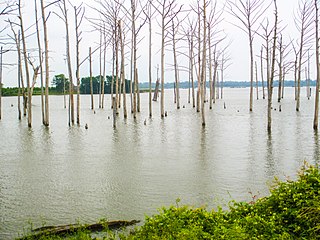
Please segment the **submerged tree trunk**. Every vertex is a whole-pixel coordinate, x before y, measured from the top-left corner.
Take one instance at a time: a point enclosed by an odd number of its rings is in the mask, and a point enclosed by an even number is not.
[[[315,9],[315,28],[316,48],[316,77],[317,77],[316,81],[315,100],[315,107],[314,116],[313,129],[317,131],[318,129],[318,125],[319,119],[318,121],[319,111],[319,100],[320,80],[320,72],[319,47],[319,19],[318,21],[319,15],[318,4],[318,0],[316,0],[314,1]]]
[[[250,104],[249,111],[252,112],[253,110],[253,78],[254,80],[253,73],[253,66],[254,62],[253,51],[253,39],[252,35],[251,28],[249,28],[249,37],[250,55]],[[249,25],[251,24],[249,23],[248,23]]]
[[[259,95],[258,80],[258,75],[257,62],[255,62],[255,66],[256,80],[256,95],[257,101],[259,99]]]
[[[148,11],[149,29],[149,117],[152,117],[152,81],[152,27],[151,14],[152,16],[151,9],[151,0],[149,0]]]
[[[21,4],[20,0],[18,5],[19,7],[19,15],[20,23],[21,33],[23,48],[23,54],[25,66],[26,75],[27,85],[27,97],[28,95],[27,102],[28,121],[28,127],[31,128],[32,126],[32,97],[30,83],[29,67],[28,66],[27,48],[25,39],[25,35],[23,21],[21,10]]]
[[[262,87],[263,95],[263,99],[265,99],[265,89],[264,80],[264,76],[263,71],[264,73],[263,68],[263,47],[261,47],[260,63],[261,64],[260,68],[261,66],[261,77]]]
[[[179,76],[177,58],[176,51],[176,47],[175,28],[174,21],[172,21],[172,40],[174,64],[175,80],[175,90],[176,96],[175,101],[176,99],[175,103],[177,103],[177,109],[180,109],[180,103],[179,86]]]
[[[205,87],[206,69],[206,37],[207,39],[206,30],[207,26],[206,19],[206,0],[203,0],[203,43],[202,58],[202,62],[201,81],[201,88],[200,92],[201,96],[201,106],[202,126],[204,126],[206,125],[205,114],[205,109],[204,105],[205,101]]]
[[[275,15],[274,34],[273,39],[272,58],[271,73],[269,86],[268,91],[268,122],[267,127],[268,133],[271,133],[271,120],[272,122],[271,115],[272,101],[273,87],[273,83],[275,72],[276,51],[277,35],[278,17],[277,5],[276,0],[274,0],[275,11]]]
[[[79,14],[81,14],[82,9],[81,4],[78,8],[75,6],[74,5],[75,18],[75,22],[76,42],[76,72],[77,92],[77,123],[79,126],[80,122],[80,64],[79,60],[80,56],[80,52],[79,48],[81,40],[81,32],[79,32],[79,29],[84,15],[84,11],[82,12],[82,16]],[[80,16],[80,20],[79,17],[79,15]]]
[[[161,109],[161,118],[164,118],[164,66],[164,60],[165,54],[164,56],[165,40],[165,19],[163,15],[162,19],[162,23],[161,38],[161,103],[160,101]]]
[[[45,7],[43,1],[44,0],[41,0],[40,3],[41,3],[42,17],[43,26],[44,36],[45,57],[45,105],[44,124],[45,126],[49,126],[49,81],[50,76],[49,75],[50,72],[49,67],[49,51],[48,42],[47,23],[47,18],[45,14]]]
[[[193,36],[191,33],[190,52],[190,59],[189,57],[190,65],[190,71],[189,69],[191,77],[192,93],[192,105],[194,109],[195,107],[195,97],[194,80],[194,69],[193,58],[194,60],[193,49],[194,46],[193,41]],[[192,32],[193,34],[193,31]]]
[[[209,62],[208,60],[209,68],[209,87],[210,91],[209,102],[209,109],[212,109],[212,99],[213,95],[212,90],[213,90],[212,81],[212,54],[211,49],[212,51],[211,42],[211,30],[209,22],[208,24],[208,43],[209,47],[208,45],[209,51]]]
[[[102,93],[101,108],[104,108],[104,104],[105,90],[106,71],[106,56],[107,46],[107,42],[105,30],[105,25],[104,27],[104,43],[103,60],[103,68],[102,85]]]
[[[20,42],[20,30],[18,34],[17,44],[18,64],[18,119],[21,120],[21,103],[20,99],[21,93],[21,77],[22,73],[21,69],[21,59]]]
[[[70,45],[70,37],[69,32],[68,17],[66,4],[66,0],[63,0],[62,5],[63,3],[63,9],[61,6],[61,10],[63,15],[62,21],[63,20],[65,24],[66,38],[66,51],[67,63],[69,78],[69,112],[71,123],[73,126],[74,124],[74,106],[73,89],[74,85],[73,84],[73,77],[71,64]]]
[[[121,74],[120,74],[122,81],[120,82],[122,82],[123,100],[123,110],[124,118],[127,118],[126,98],[126,92],[125,75],[125,70],[124,59],[125,61],[124,52],[124,39],[122,35],[123,33],[122,34],[121,20],[119,20],[119,37],[121,48]]]
[[[42,121],[43,125],[45,125],[46,121],[45,120],[45,111],[44,100],[43,81],[43,75],[42,50],[40,38],[40,33],[39,29],[38,16],[37,2],[36,0],[34,1],[35,7],[35,11],[36,29],[37,35],[38,53],[40,69],[40,81],[41,87],[40,85],[41,91],[41,103]]]
[[[91,109],[94,110],[94,104],[93,91],[92,70],[92,54],[91,47],[89,47],[89,58],[90,74],[90,85],[91,101]]]
[[[126,226],[130,226],[140,222],[141,221],[133,220],[131,221],[114,221],[84,225],[76,224],[65,225],[55,226],[46,226],[42,227],[32,230],[33,234],[31,236],[32,239],[42,239],[43,237],[54,236],[60,236],[64,237],[69,234],[72,234],[78,231],[82,231],[84,230],[94,232],[99,232],[103,231],[107,228],[109,230],[119,229],[124,227]],[[19,240],[29,239],[28,237],[24,237],[26,238],[22,238]]]

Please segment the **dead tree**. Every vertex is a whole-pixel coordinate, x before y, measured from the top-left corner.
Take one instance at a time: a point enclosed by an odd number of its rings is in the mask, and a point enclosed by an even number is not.
[[[211,8],[209,8],[209,13],[207,21],[208,36],[207,37],[208,47],[207,45],[208,53],[209,81],[210,96],[209,99],[209,108],[212,109],[212,104],[213,96],[215,96],[216,95],[212,92],[214,91],[213,82],[215,79],[213,79],[213,71],[217,71],[218,64],[217,66],[215,62],[217,60],[216,58],[216,54],[215,52],[217,48],[217,44],[221,42],[225,37],[221,37],[220,34],[221,31],[218,28],[219,23],[223,20],[222,15],[223,11],[217,9],[217,1],[215,1],[211,4]],[[214,56],[212,60],[212,50],[214,47]],[[223,72],[223,69],[220,70]]]
[[[37,4],[37,0],[34,1],[35,7],[35,16],[36,28],[37,36],[38,50],[38,54],[40,65],[40,81],[41,87],[40,85],[41,91],[41,103],[42,117],[42,121],[45,126],[46,121],[45,120],[45,113],[44,98],[44,94],[43,85],[44,87],[43,80],[43,69],[42,58],[43,58],[40,36],[39,24],[38,19],[38,13]]]
[[[91,102],[91,109],[94,110],[94,104],[93,89],[92,68],[92,51],[90,46],[89,48],[89,64],[90,80],[90,86]]]
[[[18,9],[19,4],[17,5],[15,1],[11,1],[9,0],[7,1],[3,1],[0,5],[0,16],[10,15],[11,14]]]
[[[18,119],[21,120],[21,114],[20,101],[20,97],[22,94],[23,104],[23,115],[26,116],[27,112],[27,98],[25,88],[23,73],[22,59],[21,54],[21,37],[20,30],[18,30],[18,35],[16,32],[13,27],[14,23],[9,20],[8,21],[10,25],[13,35],[13,39],[15,43],[17,51],[18,63]]]
[[[306,52],[305,51],[306,48],[310,43],[313,32],[312,26],[313,22],[313,11],[312,2],[305,0],[300,0],[299,3],[299,7],[297,16],[295,18],[295,23],[296,27],[300,33],[299,47],[298,54],[299,54],[297,64],[297,92],[296,107],[296,111],[300,111],[300,103],[301,81],[301,74],[302,70],[303,58]]]
[[[127,118],[127,114],[126,99],[126,92],[125,75],[125,70],[124,66],[125,66],[124,60],[125,62],[124,49],[124,43],[125,41],[123,35],[123,30],[121,24],[121,20],[119,20],[119,27],[118,25],[119,32],[119,36],[121,52],[121,72],[120,77],[121,75],[121,80],[123,95],[123,110],[124,118]]]
[[[152,117],[152,86],[151,88],[152,82],[152,19],[155,13],[155,12],[152,8],[151,0],[148,0],[148,1],[143,11],[147,19],[149,26],[149,65],[148,69],[149,79],[149,117]]]
[[[79,126],[80,122],[80,43],[82,39],[81,34],[82,36],[82,31],[79,30],[84,17],[85,11],[85,10],[82,6],[82,4],[81,3],[78,7],[74,6],[75,19],[75,23],[76,43],[76,72],[77,92],[77,123]]]
[[[105,89],[106,71],[106,63],[107,45],[107,38],[106,27],[104,23],[103,26],[103,68],[102,85],[102,95],[101,104],[101,108],[104,108],[104,105]]]
[[[318,125],[319,119],[318,121],[319,109],[319,100],[320,80],[320,72],[319,47],[319,11],[318,0],[314,0],[315,18],[315,29],[316,55],[315,53],[316,57],[316,82],[315,101],[315,106],[314,117],[313,128],[316,132],[318,129]]]
[[[23,52],[24,61],[26,78],[27,84],[27,103],[28,123],[28,127],[31,128],[32,126],[32,98],[31,89],[30,78],[28,62],[27,50],[25,34],[24,28],[23,19],[21,8],[21,0],[19,0],[18,3],[19,16],[20,24],[21,36],[22,40]]]
[[[256,82],[256,99],[259,100],[259,95],[258,80],[258,74],[257,63],[255,60],[255,68]]]
[[[181,11],[183,5],[179,6],[178,5],[176,0],[157,0],[154,2],[157,2],[159,6],[154,6],[156,11],[157,11],[161,18],[161,24],[160,22],[161,32],[161,104],[160,102],[161,108],[161,118],[164,118],[165,114],[164,107],[164,80],[165,78],[164,73],[164,69],[165,65],[164,56],[166,44],[166,40],[172,19]]]
[[[220,70],[221,74],[220,79],[221,77],[220,89],[221,93],[220,94],[221,99],[223,99],[223,95],[224,81],[224,73],[227,68],[232,64],[230,62],[229,64],[230,58],[230,56],[226,53],[226,49],[227,47],[226,48],[222,50],[222,55],[220,63]],[[229,44],[226,45],[228,46]]]
[[[274,11],[275,17],[275,21],[273,29],[273,41],[272,50],[271,69],[270,78],[268,86],[268,111],[267,109],[268,115],[268,122],[267,127],[268,133],[271,133],[271,124],[272,120],[271,115],[272,103],[273,87],[273,83],[275,74],[275,70],[276,52],[277,45],[278,23],[278,13],[277,4],[276,0],[274,0],[274,6],[275,10]]]
[[[263,44],[262,49],[264,48],[265,50],[265,56],[264,58],[266,62],[266,78],[267,86],[268,98],[269,96],[269,91],[270,85],[269,87],[270,81],[270,47],[271,43],[270,42],[272,38],[271,39],[271,35],[274,30],[274,25],[270,30],[269,27],[269,21],[270,20],[266,19],[265,23],[261,25],[262,30],[262,34],[258,33],[259,36],[263,39],[265,43]],[[263,71],[262,66],[263,65],[262,61],[263,57],[262,56],[263,52],[261,49],[261,71]],[[261,74],[263,77],[263,72]]]
[[[263,95],[263,99],[265,99],[265,89],[264,80],[264,76],[263,71],[264,73],[263,68],[263,46],[261,47],[260,58],[260,62],[261,74],[262,90]]]
[[[169,37],[172,41],[173,59],[174,74],[175,80],[175,94],[174,103],[178,104],[177,105],[177,109],[180,109],[180,98],[179,79],[179,69],[177,57],[178,53],[178,49],[177,45],[178,43],[181,39],[182,38],[178,37],[181,20],[178,19],[178,15],[176,15],[172,20],[171,22],[172,30],[173,31],[169,32]]]
[[[207,4],[206,0],[203,0],[203,6],[202,10],[203,14],[203,40],[202,59],[202,64],[200,84],[200,90],[201,108],[202,126],[204,126],[206,125],[205,116],[205,109],[204,105],[205,101],[205,88],[206,68],[206,54],[207,48],[206,50],[207,30],[207,21],[206,12]]]
[[[234,1],[228,0],[228,12],[242,23],[239,25],[233,24],[248,34],[248,38],[250,51],[250,108],[249,106],[250,113],[253,109],[253,90],[254,70],[253,41],[256,30],[255,26],[259,21],[260,17],[264,14],[265,11],[270,5],[263,7],[264,1],[262,0],[244,0]]]
[[[291,45],[287,44],[287,45],[283,43],[282,34],[281,34],[278,40],[278,44],[279,58],[278,62],[279,74],[278,96],[278,102],[280,102],[283,97],[284,90],[284,86],[285,76],[287,72],[290,68],[291,62],[287,62],[286,60],[291,51],[290,52],[289,46]]]
[[[195,107],[195,100],[194,73],[194,37],[193,37],[195,34],[195,23],[188,18],[188,25],[186,29],[183,28],[184,33],[186,37],[186,39],[188,43],[188,55],[189,67],[188,71],[189,75],[189,79],[188,98],[188,103],[190,103],[191,99],[191,95],[192,97],[192,105],[194,109]],[[190,90],[191,87],[191,92]]]
[[[308,100],[310,100],[311,95],[310,80],[310,54],[308,49],[307,65],[305,69],[306,79],[306,86],[307,90],[306,88],[307,96]]]
[[[45,13],[45,8],[56,2],[51,3],[46,6],[44,4],[43,0],[40,1],[41,5],[41,10],[43,29],[44,44],[45,50],[44,48],[45,57],[44,55],[45,67],[45,94],[44,92],[45,97],[44,102],[45,100],[44,111],[44,124],[45,126],[49,126],[49,83],[50,85],[49,79],[50,77],[49,72],[50,74],[49,65],[49,47],[48,42],[47,23],[49,15],[47,17]]]
[[[74,86],[73,81],[73,76],[72,71],[70,51],[69,27],[68,20],[68,12],[66,4],[66,0],[61,0],[58,5],[61,11],[62,16],[58,15],[57,15],[64,23],[65,24],[66,38],[66,54],[68,70],[69,78],[69,117],[70,115],[69,123],[69,127],[71,124],[74,125],[74,105],[73,90]]]

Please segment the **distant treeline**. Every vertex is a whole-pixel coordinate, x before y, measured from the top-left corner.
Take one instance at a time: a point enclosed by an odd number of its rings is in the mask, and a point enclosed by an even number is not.
[[[226,81],[223,83],[223,87],[240,88],[250,87],[250,82],[242,81]],[[181,88],[185,89],[189,88],[189,82],[185,81],[186,82],[180,82],[179,84],[179,88]],[[285,83],[285,87],[294,87],[295,85],[294,81],[292,80],[286,80]],[[140,83],[139,85],[140,89],[144,89],[149,88],[149,83],[145,82],[146,83]],[[174,88],[174,84],[176,83],[165,83],[164,88]],[[316,81],[314,80],[310,80],[310,86],[316,86]],[[306,81],[301,81],[301,85],[302,87],[307,85]],[[274,87],[278,87],[278,85],[279,81],[274,81]],[[199,85],[198,84],[197,82],[194,82],[194,86],[195,88]],[[261,87],[262,87],[262,82],[258,82],[258,86]],[[155,83],[152,83],[152,87],[154,90],[155,86]],[[207,86],[209,89],[209,84],[207,81]],[[256,84],[254,81],[254,86],[255,88]],[[219,87],[221,84],[222,83],[219,83]],[[190,82],[190,86],[191,88],[191,84]],[[266,88],[266,84],[265,82],[265,86]]]
[[[52,95],[58,95],[64,93],[64,86],[67,94],[69,90],[69,81],[63,74],[55,75],[52,82],[52,87],[49,88],[49,93]],[[225,81],[223,84],[224,87],[237,88],[241,88],[250,87],[250,82],[242,81]],[[81,78],[80,91],[81,94],[90,94],[90,77]],[[8,87],[6,88],[2,88],[2,96],[18,96],[18,87]],[[98,94],[100,90],[99,88],[100,78],[102,81],[102,77],[98,76],[92,77],[93,93]],[[111,85],[112,77],[107,75],[104,85],[104,91],[107,95],[111,93]],[[149,89],[149,83],[145,82],[139,84],[139,89],[142,91]],[[189,82],[180,82],[179,87],[186,90],[189,86]],[[285,87],[294,87],[294,80],[285,81]],[[41,95],[41,89],[35,86],[33,94],[36,95]],[[126,85],[126,92],[129,93],[130,91],[130,81],[125,79]],[[164,88],[169,89],[174,87],[174,83],[165,83]],[[316,80],[310,80],[310,86],[316,86]],[[301,86],[303,87],[307,85],[305,81],[301,81]],[[278,87],[278,81],[274,81],[274,87]],[[258,86],[262,88],[262,83],[258,81]],[[152,83],[152,88],[154,91],[155,83]],[[113,92],[115,93],[115,80],[114,78],[114,88]],[[193,86],[197,87],[197,82],[195,82]],[[76,92],[76,86],[74,86],[74,92]],[[209,87],[209,83],[207,81],[207,87]]]

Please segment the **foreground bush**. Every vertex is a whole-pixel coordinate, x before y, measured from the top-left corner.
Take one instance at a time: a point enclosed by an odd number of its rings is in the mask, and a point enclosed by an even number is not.
[[[299,173],[296,181],[292,181],[288,180],[285,182],[276,181],[271,190],[270,196],[262,198],[253,203],[239,202],[231,202],[228,212],[220,209],[216,211],[208,211],[202,208],[178,207],[162,208],[158,214],[151,217],[147,217],[144,225],[139,228],[132,234],[122,238],[133,239],[320,239],[320,173],[318,167],[311,167],[304,166]]]

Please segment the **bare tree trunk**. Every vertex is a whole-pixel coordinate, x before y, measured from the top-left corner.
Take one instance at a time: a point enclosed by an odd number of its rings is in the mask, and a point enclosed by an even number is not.
[[[273,87],[273,83],[275,72],[276,51],[277,37],[278,13],[276,0],[274,0],[275,12],[275,18],[274,31],[273,42],[272,55],[272,59],[271,74],[269,86],[268,91],[268,123],[267,127],[268,133],[271,133],[271,120],[272,122],[271,115],[272,101]]]
[[[137,45],[136,27],[135,22],[136,18],[135,14],[136,10],[135,5],[135,1],[133,0],[131,0],[131,10],[132,34],[132,42],[133,64],[134,76],[133,97],[133,110],[134,118],[136,118],[137,106],[137,81],[136,77],[137,59],[136,53],[137,55],[137,48],[136,50]]]
[[[219,99],[220,98],[219,93],[219,89],[220,85],[219,80],[219,73],[217,69],[216,80],[216,99]]]
[[[284,97],[284,93],[285,83],[285,79],[286,71],[285,67],[283,67],[283,71],[282,84],[282,91],[281,96],[282,100]]]
[[[193,58],[194,60],[193,51],[193,46],[194,48],[193,39],[193,35],[191,34],[190,52],[190,60],[189,58],[190,64],[190,72],[191,78],[192,92],[192,96],[193,104],[192,102],[193,108],[195,108],[195,97],[194,80],[194,71]],[[192,32],[193,34],[193,31]]]
[[[311,10],[311,5],[309,5],[308,1],[303,2],[303,6],[299,8],[300,14],[300,22],[301,26],[299,26],[300,34],[300,41],[298,62],[297,75],[297,94],[296,111],[300,111],[300,103],[301,83],[301,74],[303,61],[304,49],[308,40],[309,34],[308,36],[309,27],[310,27],[313,20],[312,17]]]
[[[152,31],[151,10],[151,0],[149,0],[148,11],[149,29],[149,116],[151,119],[152,115],[152,91],[151,87],[152,81]]]
[[[21,77],[22,73],[21,69],[22,69],[21,63],[21,59],[20,42],[20,30],[18,34],[17,48],[18,52],[17,50],[18,56],[18,119],[21,120],[21,105],[20,101],[21,89]]]
[[[49,76],[50,71],[49,68],[49,52],[48,41],[47,24],[47,18],[45,14],[45,7],[43,1],[44,0],[41,0],[42,17],[43,25],[44,36],[45,50],[45,113],[44,118],[45,122],[44,124],[45,126],[49,126]]]
[[[28,127],[31,128],[32,126],[32,96],[30,86],[30,79],[28,63],[27,58],[28,60],[27,53],[27,49],[26,45],[24,28],[23,24],[23,20],[21,10],[21,4],[20,0],[18,5],[19,9],[19,15],[20,23],[21,33],[23,48],[23,52],[25,67],[27,83],[27,97],[28,95],[27,103],[28,121]]]
[[[114,105],[113,103],[114,99],[113,95],[114,97],[114,80],[115,64],[115,40],[116,42],[115,37],[115,32],[114,34],[113,47],[113,51],[112,66],[112,70],[111,85],[111,107],[112,109]]]
[[[133,74],[134,76],[133,61],[133,36],[131,39],[131,52],[130,69],[130,95],[131,109],[131,113],[134,113],[134,117],[135,119],[135,114],[133,98],[133,86],[134,82],[133,84],[134,79]],[[132,31],[132,37],[133,35],[133,29]]]
[[[212,49],[211,44],[211,28],[208,22],[208,37],[209,53],[209,84],[210,90],[209,105],[209,109],[212,109],[212,102],[213,94],[212,90],[213,92],[212,79],[212,58],[211,47]]]
[[[102,31],[100,27],[100,38],[99,47],[100,45],[99,54],[99,108],[101,108],[101,101],[102,85]]]
[[[295,92],[295,100],[297,100],[297,94],[298,96],[297,91],[298,93],[297,86],[297,73],[298,69],[297,71],[298,62],[297,57],[298,59],[298,55],[296,55],[296,59],[294,65],[294,78]]]
[[[175,28],[174,21],[172,21],[172,35],[173,53],[174,61],[175,79],[175,89],[176,97],[177,109],[180,109],[180,102],[179,87],[178,74],[179,76],[178,69],[177,61],[176,50],[176,45],[175,32]]]
[[[164,16],[162,16],[162,20],[161,37],[161,103],[160,101],[161,107],[161,118],[164,118],[164,57],[165,39],[165,20]],[[164,6],[163,8],[163,13],[164,11]]]
[[[213,87],[212,95],[213,93],[212,99],[214,104],[216,101],[216,88],[217,78],[217,74],[218,62],[215,60],[216,56],[215,58],[216,53],[214,53],[214,69],[213,78],[213,82],[212,89]]]
[[[197,77],[198,82],[197,99],[197,112],[200,112],[201,96],[201,76],[200,76],[202,72],[201,71],[201,19],[199,1],[198,4],[198,39],[198,79]]]
[[[43,125],[47,124],[46,123],[45,118],[45,113],[44,98],[43,81],[43,67],[42,60],[43,62],[42,55],[42,50],[40,38],[40,33],[39,28],[38,17],[37,2],[36,0],[34,1],[35,5],[35,12],[36,28],[37,36],[38,50],[39,62],[40,66],[40,70],[41,92],[41,103],[42,121]]]
[[[279,60],[279,74],[278,91],[278,102],[282,101],[281,100],[281,95],[282,83],[283,71],[282,73],[283,67],[282,69],[283,61],[283,45],[282,36],[281,34],[279,41],[279,55],[280,53]]]
[[[20,30],[18,30],[18,34],[14,31],[12,22],[9,22],[10,24],[11,29],[14,35],[14,38],[17,50],[18,58],[18,113],[19,111],[18,119],[21,120],[21,115],[20,100],[20,96],[22,93],[23,101],[23,113],[25,117],[26,115],[27,101],[25,91],[23,76],[22,72],[23,72],[22,60],[21,55],[21,37]]]
[[[115,68],[116,74],[116,83],[115,81],[116,87],[115,85],[116,89],[116,98],[115,96],[116,103],[113,105],[116,106],[116,114],[119,114],[118,110],[119,108],[119,58],[118,54],[119,50],[119,44],[118,40],[119,38],[118,33],[119,35],[119,30],[117,24],[115,24],[116,28],[115,33],[115,54],[116,70]]]
[[[75,22],[76,42],[76,70],[77,90],[77,124],[80,125],[80,61],[79,63],[80,53],[79,48],[81,40],[81,32],[79,32],[79,30],[81,23],[83,19],[84,13],[82,10],[82,5],[81,5],[78,7],[74,6],[75,18]],[[82,12],[82,15],[79,14]],[[80,15],[80,19],[79,18]]]
[[[205,88],[206,69],[206,42],[207,38],[206,31],[207,26],[206,19],[206,0],[203,0],[203,41],[202,60],[201,82],[201,93],[200,91],[201,97],[201,104],[202,126],[204,126],[206,125],[205,116],[205,109],[204,105],[205,101],[205,94],[204,96]]]
[[[63,20],[65,24],[66,36],[66,53],[68,70],[69,78],[69,102],[70,100],[69,107],[69,111],[71,120],[71,124],[74,125],[74,106],[73,89],[74,85],[73,84],[73,79],[71,63],[70,48],[69,30],[68,21],[68,17],[66,5],[66,1],[64,0],[62,1],[63,7],[63,9],[60,5],[63,16],[62,20]]]
[[[263,99],[265,99],[265,89],[264,80],[264,76],[263,71],[264,73],[263,68],[263,47],[261,47],[260,63],[261,65],[261,75],[262,87],[263,95]]]
[[[137,112],[140,112],[140,108],[141,104],[139,103],[141,103],[140,99],[140,95],[139,82],[138,73],[138,69],[137,71],[137,75],[136,82],[137,88],[136,86],[137,94]]]
[[[107,46],[106,33],[105,24],[104,27],[104,43],[103,60],[103,69],[102,86],[102,93],[101,108],[104,108],[104,99],[105,91],[104,87],[105,88],[106,72],[106,56]]]
[[[125,72],[124,63],[125,59],[124,54],[124,36],[123,38],[122,33],[121,20],[119,20],[119,36],[121,48],[121,73],[120,75],[122,79],[122,83],[123,99],[123,108],[124,118],[127,118],[126,98],[126,91],[125,76]]]
[[[255,66],[256,80],[256,93],[257,101],[259,99],[259,95],[258,80],[258,74],[257,63],[255,60]]]
[[[307,85],[306,83],[307,87],[307,97],[309,101],[311,96],[310,79],[310,60],[309,49],[308,51],[308,66],[306,70],[306,75]]]
[[[225,63],[224,51],[222,55],[221,68],[221,78],[220,85],[220,89],[221,95],[220,93],[220,98],[223,99],[223,92],[224,76],[224,61]]]
[[[253,70],[253,63],[254,59],[253,54],[253,39],[251,31],[251,28],[249,28],[249,38],[250,54],[250,104],[249,111],[252,112],[253,110]],[[247,23],[250,25],[250,22]]]
[[[94,105],[93,90],[92,72],[92,54],[91,47],[89,47],[89,57],[90,73],[90,85],[91,101],[91,109],[94,110]]]
[[[113,127],[116,128],[116,121],[117,109],[117,105],[116,107],[117,103],[117,101],[114,96],[112,101],[113,103]]]
[[[319,48],[319,23],[318,16],[319,18],[318,1],[316,0],[314,0],[315,12],[315,28],[316,48],[316,74],[317,78],[316,81],[315,100],[315,106],[314,119],[313,128],[316,132],[318,130],[318,126],[319,104],[319,100],[320,80],[320,73]]]
[[[66,80],[64,77],[63,82],[63,88],[64,102],[64,108],[66,108]]]

